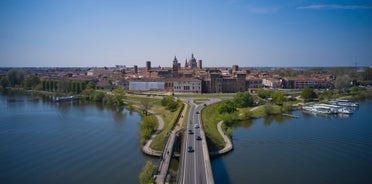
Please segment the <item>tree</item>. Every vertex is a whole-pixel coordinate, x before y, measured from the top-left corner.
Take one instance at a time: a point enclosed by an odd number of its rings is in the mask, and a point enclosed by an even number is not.
[[[220,103],[217,108],[218,112],[222,114],[223,113],[231,113],[236,111],[236,109],[234,103],[231,101],[225,101],[221,103]]]
[[[152,108],[153,104],[149,99],[144,98],[140,100],[140,104],[142,112],[147,116],[148,115],[148,111]]]
[[[338,89],[340,91],[350,86],[350,82],[351,80],[349,76],[350,75],[343,75],[341,76],[337,76],[334,84],[336,89]]]
[[[125,93],[124,89],[114,89],[112,95],[113,93],[113,101],[114,105],[119,106],[120,106],[124,105],[124,101],[123,100],[125,97]]]
[[[271,93],[271,91],[263,89],[264,88],[260,88],[256,90],[257,93],[260,98],[265,99],[269,97],[270,97]]]
[[[31,76],[30,76],[26,78],[27,79],[23,81],[23,84],[24,88],[29,89],[35,89],[36,86],[40,84],[40,78],[37,76],[33,76],[35,75]]]
[[[11,86],[14,87],[17,85],[23,84],[22,83],[24,79],[24,72],[21,70],[9,70],[7,74],[7,76]]]
[[[157,124],[157,120],[155,116],[144,116],[140,125],[140,132],[141,138],[140,142],[141,144],[145,144],[146,140],[149,139],[153,131],[156,130]]]
[[[280,91],[275,91],[271,93],[271,98],[272,98],[274,103],[278,105],[282,105],[285,100],[286,100],[283,93]]]
[[[363,74],[363,79],[366,80],[370,80],[371,82],[372,78],[372,68],[366,68]]]
[[[309,101],[311,99],[317,98],[317,94],[310,88],[309,87],[305,87],[302,91],[301,96],[305,101]]]
[[[7,77],[5,76],[3,77],[1,77],[0,82],[0,86],[4,89],[8,87],[9,87],[10,83]]]
[[[153,177],[152,177],[154,173],[157,169],[157,168],[154,164],[153,165],[151,161],[147,161],[147,162],[144,167],[142,172],[140,173],[139,178],[139,182],[142,184],[154,183],[155,182]]]
[[[236,107],[241,108],[251,106],[253,105],[253,98],[250,93],[246,92],[241,92],[237,93],[234,97],[234,100],[233,100]]]
[[[173,112],[177,110],[178,104],[178,103],[175,99],[175,98],[171,96],[168,96],[164,97],[161,101],[161,105],[167,107],[165,108]]]

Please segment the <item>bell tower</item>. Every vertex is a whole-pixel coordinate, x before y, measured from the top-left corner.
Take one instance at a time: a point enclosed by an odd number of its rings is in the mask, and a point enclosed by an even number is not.
[[[175,78],[179,77],[178,76],[178,72],[179,66],[178,61],[175,55],[173,62],[172,71],[174,79]]]

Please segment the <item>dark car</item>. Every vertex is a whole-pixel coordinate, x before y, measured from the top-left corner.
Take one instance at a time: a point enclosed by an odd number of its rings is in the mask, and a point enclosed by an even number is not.
[[[197,135],[196,140],[201,140],[201,138],[202,137],[198,136]]]
[[[199,114],[199,111],[196,111],[196,114]]]
[[[192,147],[193,146],[188,146],[188,152],[193,152],[194,151]]]
[[[204,104],[204,106],[207,106],[207,104]]]
[[[193,134],[193,132],[190,128],[188,131],[188,134]]]

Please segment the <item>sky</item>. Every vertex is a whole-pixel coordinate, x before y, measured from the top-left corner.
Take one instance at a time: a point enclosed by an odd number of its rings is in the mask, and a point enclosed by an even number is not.
[[[238,65],[242,67],[290,67],[303,66],[307,67],[330,66],[372,66],[372,0],[224,0],[64,0],[0,0],[0,67],[97,67],[123,65],[130,67],[136,65],[143,67],[147,61],[151,61],[152,66],[170,67],[175,56],[183,66],[186,59],[190,59],[192,52],[197,60],[203,60],[203,66],[212,67]]]

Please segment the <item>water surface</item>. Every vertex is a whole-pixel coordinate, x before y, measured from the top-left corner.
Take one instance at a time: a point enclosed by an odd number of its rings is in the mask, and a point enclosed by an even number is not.
[[[136,113],[132,113],[124,109],[113,109],[100,106],[83,104],[76,102],[66,102],[58,104],[43,101],[39,98],[14,96],[0,96],[0,183],[138,183],[138,176],[146,161],[150,159],[142,154],[139,147],[139,124],[142,118]]]
[[[258,119],[253,121],[245,122],[234,128],[233,133],[233,138],[234,150],[230,153],[222,157],[211,160],[215,183],[372,183],[372,177],[370,173],[372,169],[372,101],[368,101],[361,104],[360,108],[351,117],[319,117],[307,114],[303,114],[299,111],[293,112],[301,117],[298,119],[290,119],[285,117],[266,119]]]

